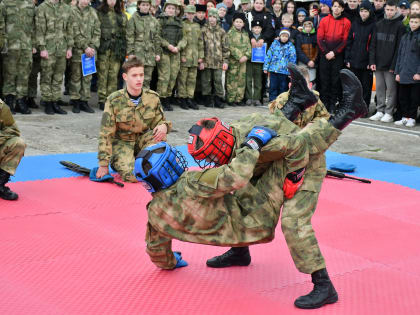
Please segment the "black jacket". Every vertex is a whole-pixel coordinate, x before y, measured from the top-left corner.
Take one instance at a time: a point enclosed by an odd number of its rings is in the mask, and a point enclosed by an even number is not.
[[[369,64],[369,53],[372,43],[372,39],[375,37],[376,29],[375,17],[372,10],[369,17],[366,21],[362,21],[360,16],[355,19],[351,26],[347,42],[345,53],[345,63],[349,62],[351,67],[357,69],[366,69]]]
[[[377,23],[378,22],[384,19],[384,7],[378,10],[374,9],[374,12]]]
[[[399,12],[391,19],[387,19],[385,16],[383,20],[376,23],[376,33],[373,38],[371,48],[369,54],[369,65],[376,65],[376,70],[383,71],[395,70],[397,55],[399,44],[403,34],[405,33],[405,28],[401,21]]]
[[[232,7],[228,8],[225,16],[226,22],[231,26],[232,26],[232,22],[233,16],[236,11],[235,9],[235,5],[233,3]]]
[[[360,17],[359,12],[359,7],[358,7],[355,9],[350,9],[347,3],[346,2],[343,14],[345,17],[349,19],[352,24],[356,18],[359,17]]]
[[[400,75],[400,84],[413,84],[415,83],[420,84],[420,81],[415,81],[412,77],[416,74],[420,74],[420,29],[418,29],[412,33],[411,29],[408,33],[404,34],[400,42],[400,43],[395,71],[395,75],[396,74]]]
[[[269,46],[272,42],[274,39],[275,35],[275,31],[273,25],[273,19],[274,21],[273,15],[269,12],[264,10],[259,12],[258,12],[253,9],[251,12],[252,17],[252,21],[258,19],[263,21],[262,34],[261,32],[262,38],[268,45]],[[249,33],[251,33],[251,31],[249,28]]]

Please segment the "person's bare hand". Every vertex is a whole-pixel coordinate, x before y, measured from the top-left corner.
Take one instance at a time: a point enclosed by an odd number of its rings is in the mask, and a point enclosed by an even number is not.
[[[228,64],[227,63],[223,63],[222,69],[223,71],[227,71],[228,69]]]
[[[161,141],[166,137],[167,131],[167,126],[166,124],[162,124],[157,126],[153,129],[153,138],[155,142],[157,142]]]
[[[72,56],[72,50],[70,49],[69,48],[66,52],[66,59],[70,59]]]
[[[96,177],[98,178],[102,178],[106,175],[109,174],[108,166],[100,166],[97,171],[96,173]]]
[[[398,75],[396,75],[395,80],[398,82],[400,82],[400,76]]]
[[[252,48],[256,48],[257,46],[257,42],[254,38],[252,39],[251,40],[251,44]]]
[[[309,66],[307,67],[314,68],[315,66],[315,65],[314,61],[310,60],[307,65]]]
[[[50,58],[49,57],[48,52],[47,50],[42,50],[40,53],[40,57],[46,59]]]
[[[249,59],[245,56],[242,56],[239,61],[239,63],[243,63],[247,61]]]

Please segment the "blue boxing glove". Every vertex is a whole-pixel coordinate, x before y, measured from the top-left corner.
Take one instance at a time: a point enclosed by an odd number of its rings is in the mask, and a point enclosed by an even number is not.
[[[247,146],[248,147],[255,150],[261,151],[261,148],[271,140],[272,138],[277,136],[277,132],[269,128],[262,126],[254,126],[243,143],[242,142],[241,147]]]
[[[173,252],[174,255],[176,259],[177,263],[175,267],[175,268],[179,268],[188,266],[188,263],[184,260],[182,258],[181,252]]]

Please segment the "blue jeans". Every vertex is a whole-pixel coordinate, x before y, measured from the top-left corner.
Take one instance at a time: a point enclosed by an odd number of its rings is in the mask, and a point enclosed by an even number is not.
[[[269,96],[269,100],[270,102],[276,99],[278,95],[288,90],[288,75],[271,72],[270,73],[270,79]]]

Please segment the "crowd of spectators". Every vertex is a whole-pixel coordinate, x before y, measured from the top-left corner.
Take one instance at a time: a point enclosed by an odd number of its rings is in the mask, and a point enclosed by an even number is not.
[[[319,90],[321,100],[332,114],[340,104],[341,90],[339,71],[346,67],[353,71],[362,84],[365,102],[371,104],[373,80],[376,80],[375,112],[370,120],[410,127],[415,126],[420,102],[420,1],[374,0],[323,0],[313,3],[276,0],[241,0],[235,5],[232,0],[125,0],[15,0],[11,3],[25,2],[25,9],[33,19],[25,33],[32,32],[32,71],[18,67],[27,55],[23,54],[12,64],[10,54],[14,55],[23,48],[12,47],[11,43],[16,40],[15,27],[9,27],[10,0],[2,0],[0,6],[0,31],[3,65],[2,99],[16,112],[28,114],[38,106],[35,102],[37,87],[36,79],[41,72],[41,102],[47,114],[66,114],[61,106],[66,105],[60,98],[48,97],[47,89],[42,86],[48,71],[58,71],[58,77],[65,75],[66,89],[65,94],[69,93],[73,112],[94,112],[88,104],[87,85],[95,90],[96,80],[91,83],[91,75],[85,77],[81,75],[80,53],[75,52],[77,48],[88,56],[96,56],[100,109],[104,109],[106,97],[122,86],[120,66],[126,56],[135,55],[145,63],[145,87],[159,92],[164,110],[171,111],[174,105],[187,109],[199,109],[199,104],[210,107],[263,105],[267,95],[270,102],[288,89],[288,61],[308,68],[314,89]],[[44,38],[38,34],[43,31],[42,23],[48,24],[49,15],[41,19],[41,2],[48,2],[69,7],[70,17],[62,20],[71,31],[63,35],[68,47],[64,52],[67,63],[66,70],[46,69],[48,54]],[[258,48],[266,51],[265,60],[256,62],[252,57]],[[81,13],[87,6],[96,13],[85,23]],[[109,11],[113,12],[118,16],[110,24]],[[51,84],[61,84],[56,74]],[[187,22],[199,25],[199,33]],[[151,52],[151,63],[144,51]],[[148,20],[140,23],[146,15]],[[84,36],[89,43],[83,43]],[[86,25],[77,27],[77,23]]]

